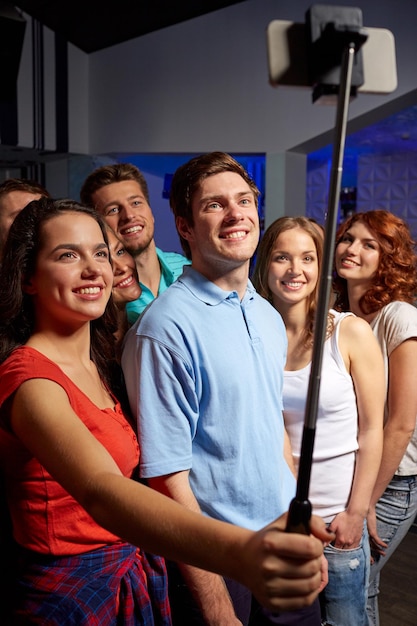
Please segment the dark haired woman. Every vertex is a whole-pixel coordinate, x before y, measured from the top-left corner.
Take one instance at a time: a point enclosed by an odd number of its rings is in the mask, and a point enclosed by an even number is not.
[[[409,228],[403,220],[384,210],[372,210],[355,214],[340,226],[336,238],[335,266],[337,274],[334,281],[336,296],[335,308],[341,311],[349,310],[369,322],[383,352],[387,390],[382,461],[372,496],[368,524],[374,561],[372,566],[368,598],[368,616],[373,626],[379,626],[378,599],[380,571],[408,531],[417,514],[417,387],[415,378],[417,369],[417,310],[413,304],[417,295],[417,258]]]
[[[119,353],[125,334],[129,327],[129,325],[126,308],[126,304],[135,300],[140,297],[141,291],[136,265],[133,258],[126,249],[121,241],[110,227],[106,225],[110,254],[113,270],[113,281],[112,298],[117,308],[118,318],[118,328],[115,334],[117,341]]]

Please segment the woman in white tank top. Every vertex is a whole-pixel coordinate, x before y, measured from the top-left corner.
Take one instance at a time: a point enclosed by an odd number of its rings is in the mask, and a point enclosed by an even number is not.
[[[328,316],[327,336],[323,349],[322,369],[309,497],[315,514],[321,515],[336,534],[336,540],[324,549],[329,568],[329,581],[321,595],[323,621],[336,626],[367,626],[366,604],[370,565],[370,551],[365,521],[382,454],[382,432],[384,397],[384,377],[381,351],[369,325],[351,313],[339,313],[331,309]],[[288,350],[284,376],[283,402],[285,423],[290,440],[296,471],[299,460],[312,355],[313,333],[323,246],[323,228],[306,217],[282,217],[269,226],[259,246],[253,281],[260,294],[267,298],[282,315],[287,330]]]

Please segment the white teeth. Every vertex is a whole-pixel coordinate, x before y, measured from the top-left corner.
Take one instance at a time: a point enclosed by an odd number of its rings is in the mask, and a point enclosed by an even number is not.
[[[142,231],[143,229],[143,227],[141,226],[135,226],[130,228],[129,228],[123,231],[123,234],[129,234]]]
[[[299,282],[283,282],[283,284],[290,287],[297,288],[301,286],[302,286],[303,283]]]
[[[227,239],[234,238],[238,238],[242,237],[246,235],[246,232],[244,231],[240,231],[238,232],[234,232],[224,236],[223,238]]]
[[[116,287],[124,287],[128,285],[133,282],[132,276],[129,276],[129,277],[120,282]]]
[[[77,291],[77,293],[79,293],[82,295],[87,295],[87,294],[91,295],[99,293],[101,289],[99,288],[101,287],[91,287],[89,288],[83,288]]]

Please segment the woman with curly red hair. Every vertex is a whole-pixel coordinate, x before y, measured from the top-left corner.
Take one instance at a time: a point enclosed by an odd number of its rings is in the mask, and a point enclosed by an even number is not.
[[[407,533],[417,514],[417,386],[415,380],[417,365],[417,308],[413,305],[417,297],[417,256],[409,228],[404,221],[385,210],[372,210],[352,215],[339,228],[336,239],[334,290],[336,295],[335,308],[341,311],[349,310],[368,321],[382,349],[385,365],[387,392],[384,422],[384,445],[381,465],[372,495],[368,523],[373,559],[368,597],[368,615],[371,625],[379,626],[378,601],[380,571]]]

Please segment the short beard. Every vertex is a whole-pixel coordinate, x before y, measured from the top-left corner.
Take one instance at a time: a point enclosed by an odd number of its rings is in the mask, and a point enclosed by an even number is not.
[[[152,235],[151,237],[149,237],[148,241],[141,245],[140,246],[132,247],[125,245],[125,247],[128,253],[134,258],[138,257],[139,256],[148,249],[153,239]]]

